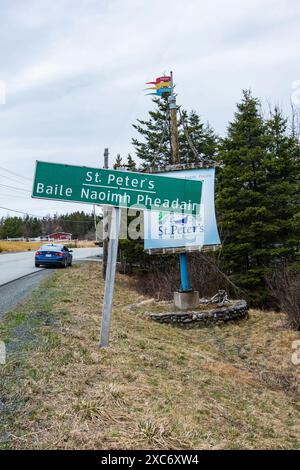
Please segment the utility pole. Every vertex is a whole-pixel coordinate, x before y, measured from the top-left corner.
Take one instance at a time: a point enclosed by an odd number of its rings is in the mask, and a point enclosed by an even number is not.
[[[171,70],[170,74],[171,80],[171,85],[172,89],[171,94],[168,99],[169,104],[170,116],[171,138],[172,163],[175,164],[179,163],[179,155],[178,136],[177,115],[177,111],[176,96],[174,92],[173,72]],[[188,266],[188,258],[187,253],[180,253],[180,265],[181,283],[180,292],[188,292],[192,291],[189,277]]]
[[[171,81],[171,85],[172,89],[171,94],[168,99],[169,105],[170,115],[171,137],[172,162],[173,164],[177,164],[179,161],[178,135],[177,116],[177,111],[176,96],[174,92],[173,74],[172,70],[170,73]]]
[[[108,254],[108,246],[109,242],[108,233],[109,226],[108,220],[109,214],[109,210],[107,206],[103,206],[103,262],[102,269],[103,279],[107,278],[106,277],[107,262]],[[109,149],[105,147],[104,152],[104,168],[108,168]]]

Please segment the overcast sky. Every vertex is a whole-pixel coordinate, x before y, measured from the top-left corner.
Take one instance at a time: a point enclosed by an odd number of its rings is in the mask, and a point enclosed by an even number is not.
[[[0,186],[0,206],[41,215],[48,213],[72,211],[83,207],[90,211],[91,206],[29,199],[35,159],[91,166],[103,165],[103,148],[109,147],[112,162],[118,152],[125,156],[132,151],[131,139],[134,135],[132,124],[137,117],[144,118],[152,105],[150,97],[144,96],[144,83],[172,69],[174,73],[179,102],[186,109],[194,109],[222,135],[232,117],[243,88],[249,88],[265,102],[279,103],[285,112],[289,112],[293,83],[300,79],[299,60],[300,28],[300,0],[174,0],[169,2],[157,0],[0,0],[0,101],[6,84],[6,104],[0,104],[0,183],[19,188],[19,191]],[[0,217],[9,211],[0,209]],[[14,173],[25,176],[20,179]]]

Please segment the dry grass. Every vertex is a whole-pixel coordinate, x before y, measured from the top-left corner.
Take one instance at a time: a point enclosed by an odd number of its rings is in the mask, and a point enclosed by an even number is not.
[[[0,433],[3,448],[24,449],[208,449],[277,449],[300,448],[299,368],[291,364],[292,341],[300,337],[299,333],[285,330],[278,314],[252,311],[248,321],[216,327],[193,330],[184,330],[154,323],[144,317],[142,308],[129,312],[124,306],[146,299],[133,290],[132,281],[118,275],[115,294],[110,348],[101,351],[98,347],[100,317],[103,287],[99,264],[88,263],[56,274],[53,280],[47,281],[48,299],[42,300],[38,294],[9,316],[0,336],[8,339],[24,321],[36,312],[43,321],[35,325],[37,342],[25,355],[12,355],[2,372],[4,385],[0,395],[9,409]]]
[[[1,241],[0,239],[0,252],[18,252],[29,251],[33,250],[34,251],[38,249],[42,245],[48,242],[24,242],[18,241],[20,242],[6,241],[7,240]],[[65,244],[70,247],[78,248],[95,247],[94,241],[83,240],[74,241],[66,242]]]
[[[25,251],[36,250],[41,246],[41,242],[24,242],[18,241],[20,242],[13,242],[7,241],[3,240],[5,241],[0,241],[0,251],[7,252],[21,252]]]
[[[85,248],[94,247],[96,246],[94,241],[86,240],[74,240],[65,243],[68,247],[73,248]]]

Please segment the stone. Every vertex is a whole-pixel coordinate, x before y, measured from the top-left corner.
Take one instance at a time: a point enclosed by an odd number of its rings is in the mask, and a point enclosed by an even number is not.
[[[153,320],[160,323],[176,325],[186,328],[205,326],[212,324],[217,324],[217,325],[231,321],[239,320],[248,318],[248,307],[245,300],[233,300],[229,306],[223,306],[203,311],[191,310],[163,312],[145,312],[145,314]]]
[[[199,306],[199,292],[197,291],[192,291],[190,292],[174,292],[174,303],[175,307],[181,310],[187,310],[191,309],[196,308]]]

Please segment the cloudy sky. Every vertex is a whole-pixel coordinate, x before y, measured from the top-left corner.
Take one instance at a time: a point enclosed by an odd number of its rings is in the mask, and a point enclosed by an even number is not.
[[[131,125],[137,117],[144,118],[152,105],[150,97],[144,97],[144,82],[173,69],[180,103],[187,109],[194,109],[222,135],[232,117],[243,88],[249,88],[266,103],[278,103],[288,114],[294,85],[299,80],[300,0],[209,0],[174,0],[170,2],[155,0],[0,0],[0,206],[39,215],[76,210],[81,207],[77,204],[31,200],[30,195],[35,160],[41,160],[93,166],[103,165],[103,148],[109,147],[112,162],[118,152],[125,156],[132,151],[131,138],[135,135]],[[7,102],[2,104],[5,85]],[[8,209],[0,209],[0,216],[8,213]]]

